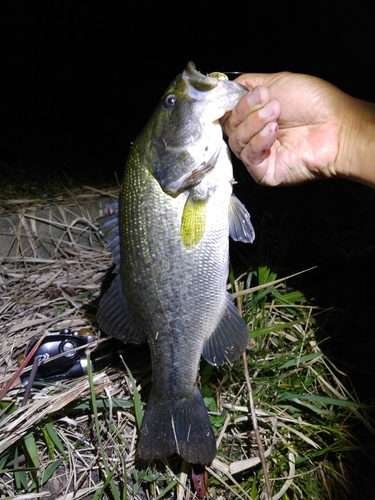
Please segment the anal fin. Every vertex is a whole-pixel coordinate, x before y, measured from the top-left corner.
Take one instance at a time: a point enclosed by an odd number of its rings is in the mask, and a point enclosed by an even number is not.
[[[227,293],[227,308],[219,324],[205,343],[202,354],[203,358],[211,364],[218,366],[232,362],[239,358],[246,349],[249,342],[249,337],[246,324],[245,324],[233,302],[231,296]]]

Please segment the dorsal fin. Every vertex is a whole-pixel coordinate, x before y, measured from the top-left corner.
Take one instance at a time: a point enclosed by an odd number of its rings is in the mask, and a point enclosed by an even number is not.
[[[105,241],[112,255],[113,260],[116,265],[117,271],[120,267],[120,247],[119,224],[118,205],[118,201],[108,203],[104,208],[105,215],[100,220],[100,231],[101,235]]]
[[[147,340],[145,334],[138,328],[129,311],[121,289],[120,274],[120,241],[118,211],[118,202],[114,202],[107,205],[105,209],[107,215],[102,218],[100,225],[100,231],[112,254],[116,266],[114,272],[116,275],[109,288],[101,298],[97,314],[97,319],[100,329],[107,334],[124,342],[128,342],[138,344],[143,343]]]

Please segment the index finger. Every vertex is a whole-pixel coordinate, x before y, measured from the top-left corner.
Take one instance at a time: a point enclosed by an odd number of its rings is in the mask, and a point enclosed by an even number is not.
[[[273,81],[276,75],[277,74],[271,73],[244,73],[235,79],[235,81],[245,86],[250,90],[256,87],[261,86],[269,86]]]
[[[222,124],[224,127],[225,133],[229,136],[238,126],[241,123],[253,112],[265,106],[271,99],[270,93],[268,88],[264,86],[258,86],[251,90],[241,98],[230,114],[225,115]]]

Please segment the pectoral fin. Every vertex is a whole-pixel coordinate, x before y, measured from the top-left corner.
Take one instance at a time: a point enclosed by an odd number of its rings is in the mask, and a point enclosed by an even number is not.
[[[233,361],[239,358],[246,349],[249,342],[249,338],[246,325],[240,315],[232,300],[231,296],[227,293],[227,308],[219,324],[211,335],[207,340],[204,346],[202,354],[205,360],[214,365],[219,366]]]
[[[181,229],[180,229],[182,241],[187,249],[192,249],[200,242],[204,234],[206,226],[206,200],[196,196],[191,192],[188,197],[185,204],[182,216],[181,225]]]
[[[247,210],[245,206],[241,203],[235,195],[232,195],[230,200],[229,209],[229,234],[233,240],[238,241],[246,243],[252,243],[255,238],[255,232],[250,219],[250,215]]]

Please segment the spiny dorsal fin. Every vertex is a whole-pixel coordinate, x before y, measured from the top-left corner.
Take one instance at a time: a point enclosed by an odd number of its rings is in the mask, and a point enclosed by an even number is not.
[[[109,203],[105,206],[104,210],[106,214],[100,221],[100,231],[103,238],[107,244],[116,265],[117,271],[120,267],[120,245],[119,228],[118,205],[118,200],[113,202]]]

